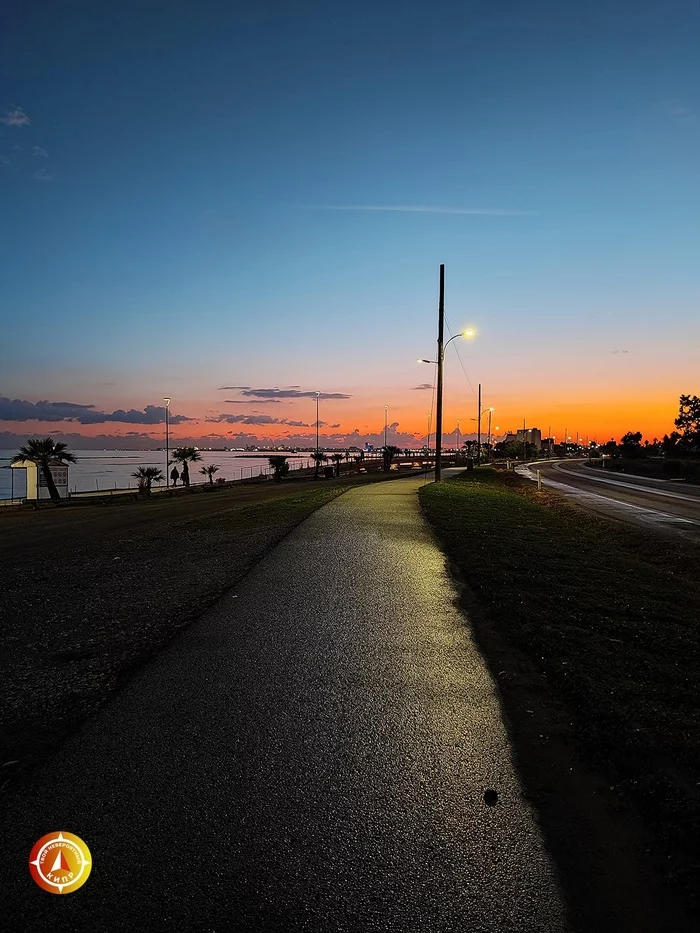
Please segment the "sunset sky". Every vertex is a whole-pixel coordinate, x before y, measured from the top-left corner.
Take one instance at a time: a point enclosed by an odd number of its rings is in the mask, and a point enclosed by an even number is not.
[[[321,391],[321,435],[328,446],[382,437],[386,404],[393,441],[425,440],[435,369],[415,360],[435,355],[438,267],[445,262],[450,333],[473,325],[477,339],[449,345],[446,362],[445,431],[473,432],[478,382],[500,433],[526,425],[603,440],[637,429],[650,439],[672,430],[680,393],[700,393],[700,277],[698,215],[700,188],[700,5],[693,0],[592,0],[582,5],[552,0],[471,0],[250,3],[125,0],[116,4],[26,0],[3,14],[0,47],[0,231],[3,259],[0,359],[0,448],[33,434],[104,436],[105,446],[162,442],[162,397],[172,396],[172,435],[204,444],[237,446],[273,439],[303,445],[315,437],[315,390]]]

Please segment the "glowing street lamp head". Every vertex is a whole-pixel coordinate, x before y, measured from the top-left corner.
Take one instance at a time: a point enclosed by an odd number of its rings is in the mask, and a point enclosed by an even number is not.
[[[465,339],[473,339],[476,335],[476,330],[472,327],[468,327],[462,332],[461,336]]]

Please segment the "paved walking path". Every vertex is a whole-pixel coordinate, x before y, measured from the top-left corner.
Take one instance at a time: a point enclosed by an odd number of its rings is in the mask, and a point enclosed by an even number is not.
[[[147,667],[42,769],[20,795],[3,838],[7,930],[197,930],[427,933],[433,931],[560,933],[567,930],[559,889],[530,808],[522,799],[493,686],[455,601],[456,593],[417,505],[417,480],[405,479],[352,490],[314,514],[259,564],[236,588]],[[77,833],[90,845],[94,863],[91,877],[82,889],[62,898],[35,888],[25,867],[30,847],[39,836],[58,829]],[[482,799],[486,788],[498,789],[500,804],[488,808]]]

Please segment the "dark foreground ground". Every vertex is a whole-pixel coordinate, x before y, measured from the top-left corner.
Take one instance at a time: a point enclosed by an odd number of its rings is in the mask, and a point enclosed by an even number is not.
[[[32,510],[0,509],[0,558],[3,584],[0,590],[0,788],[6,798],[26,770],[43,758],[100,706],[133,671],[245,574],[249,568],[313,511],[351,486],[385,479],[380,473],[338,479],[248,486],[142,501],[113,501],[108,504]]]
[[[462,594],[481,647],[500,686],[526,783],[533,785],[545,825],[559,825],[558,857],[566,862],[592,808],[608,792],[619,811],[639,820],[638,849],[647,851],[656,869],[697,918],[700,882],[700,547],[692,541],[668,538],[593,516],[509,473],[484,470],[420,490],[423,507],[451,559],[454,572],[465,584]],[[584,787],[573,781],[565,747],[570,742],[605,780],[606,788]],[[628,861],[619,858],[609,871],[613,896],[626,888]],[[597,821],[601,861],[616,855],[607,842],[618,831]],[[569,821],[569,841],[560,830]]]
[[[570,933],[565,900],[532,807],[522,794],[495,688],[471,636],[441,552],[418,508],[416,478],[353,488],[314,513],[266,555],[216,605],[170,643],[19,788],[4,824],[4,862],[13,869],[3,886],[3,923],[13,930],[117,933],[121,931],[224,931],[254,933]],[[39,891],[26,870],[27,849],[47,828],[68,827],[89,844],[94,869],[84,887],[64,898]],[[658,933],[647,925],[633,933]]]

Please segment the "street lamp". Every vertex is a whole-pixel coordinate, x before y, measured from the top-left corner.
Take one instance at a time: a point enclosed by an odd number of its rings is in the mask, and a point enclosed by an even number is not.
[[[163,400],[165,403],[165,439],[166,461],[166,489],[169,485],[169,473],[168,469],[169,465],[169,406],[171,402],[171,398],[164,396]]]
[[[386,452],[387,446],[387,441],[388,419],[388,405],[384,405],[385,414],[384,437],[384,447]]]
[[[468,328],[461,332],[452,336],[447,342],[443,343],[444,303],[444,265],[440,265],[440,298],[439,315],[438,354],[438,360],[419,359],[417,363],[426,363],[438,366],[436,425],[435,440],[436,447],[435,468],[435,482],[440,481],[441,477],[442,414],[443,378],[445,350],[448,345],[457,338],[472,339],[476,336],[476,331],[472,328]]]
[[[460,420],[458,418],[457,423],[457,451],[459,452],[460,448],[461,434],[460,424]]]
[[[427,445],[428,455],[430,452],[430,444],[431,424],[432,416],[430,412],[427,415],[427,424],[428,428],[427,433]]]
[[[317,390],[315,394],[316,396],[316,453],[319,454],[319,398],[321,393]]]

